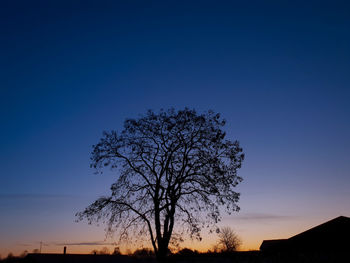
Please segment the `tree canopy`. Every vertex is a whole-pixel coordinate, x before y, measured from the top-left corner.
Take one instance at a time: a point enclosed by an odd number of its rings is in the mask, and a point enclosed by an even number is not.
[[[80,220],[87,218],[90,223],[100,220],[106,220],[108,227],[108,231],[115,231],[120,238],[132,238],[136,234],[146,235],[151,242],[157,257],[164,257],[168,250],[169,243],[186,233],[192,238],[201,239],[200,232],[205,227],[213,227],[221,218],[221,207],[228,213],[240,210],[237,204],[240,194],[234,191],[235,186],[243,179],[237,175],[237,171],[241,166],[244,156],[238,141],[233,141],[226,139],[226,134],[223,128],[226,122],[221,118],[220,114],[210,111],[200,114],[193,110],[186,108],[178,111],[173,109],[163,110],[157,113],[151,110],[137,119],[127,119],[124,123],[124,128],[119,134],[115,131],[104,132],[98,144],[94,145],[91,160],[91,166],[101,173],[105,166],[118,170],[116,182],[112,184],[110,196],[101,197],[77,215]]]
[[[222,249],[220,250],[226,252],[231,252],[236,251],[241,244],[242,243],[241,240],[231,227],[224,227],[222,228],[221,228],[218,234],[219,239],[218,242],[218,247]]]

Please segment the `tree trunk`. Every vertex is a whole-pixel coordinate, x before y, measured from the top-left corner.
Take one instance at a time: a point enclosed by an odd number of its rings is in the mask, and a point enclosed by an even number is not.
[[[158,244],[158,252],[156,256],[157,256],[157,260],[160,262],[166,262],[166,258],[168,251],[168,243],[166,239],[161,239],[161,240]]]

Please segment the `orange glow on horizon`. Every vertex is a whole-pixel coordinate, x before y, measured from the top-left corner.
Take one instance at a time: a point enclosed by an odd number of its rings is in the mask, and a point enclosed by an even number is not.
[[[231,225],[235,232],[242,239],[242,244],[238,251],[258,250],[263,240],[274,239],[283,239],[291,237],[307,230],[333,218],[331,217],[325,217],[321,218],[298,218],[289,220],[265,221],[255,221],[245,220],[233,222]],[[95,249],[99,251],[104,247],[108,248],[111,254],[118,245],[113,246],[114,240],[106,239],[102,228],[79,225],[73,225],[70,227],[64,228],[59,231],[54,229],[50,236],[47,234],[43,240],[42,253],[63,253],[63,247],[66,246],[68,254],[89,254]],[[10,242],[3,240],[0,244],[0,252],[1,258],[5,258],[10,252],[14,255],[19,255],[25,250],[30,253],[35,249],[39,249],[40,243],[36,237],[30,238],[28,235],[25,240],[18,238],[21,242],[14,240]],[[207,234],[203,233],[201,242],[193,240],[187,239],[180,244],[180,248],[188,248],[202,252],[206,252],[212,250],[217,240],[216,234]],[[139,248],[151,248],[151,244],[146,241],[143,245],[127,244],[123,244],[119,245],[120,251],[124,254],[134,251]],[[97,245],[83,245],[87,243],[95,243],[91,240],[104,240],[99,242],[95,242]],[[230,226],[228,222],[222,222],[226,225]],[[48,240],[56,240],[56,242],[51,242]]]
[[[107,245],[71,245],[62,243],[62,245],[54,245],[46,244],[43,240],[43,245],[41,249],[41,253],[55,253],[59,254],[63,253],[64,246],[67,246],[67,254],[91,254],[93,250],[100,251],[103,247],[107,247],[110,253],[113,252],[115,247],[119,247],[122,254],[126,254],[131,253],[140,248],[151,248],[151,244],[145,243],[142,245],[131,245],[123,244],[114,246],[109,244]],[[187,248],[201,252],[206,252],[213,249],[216,241],[216,236],[215,235],[211,236],[205,236],[202,241],[198,241],[186,240],[182,243],[180,245],[179,249]],[[20,255],[25,251],[32,253],[34,249],[40,249],[40,244],[39,242],[36,244],[26,246],[19,244],[14,244],[11,246],[1,247],[1,253],[0,251],[1,258],[6,258],[9,253],[11,253],[16,256]],[[261,243],[260,241],[249,240],[248,239],[246,243],[243,238],[243,242],[238,251],[258,250]]]

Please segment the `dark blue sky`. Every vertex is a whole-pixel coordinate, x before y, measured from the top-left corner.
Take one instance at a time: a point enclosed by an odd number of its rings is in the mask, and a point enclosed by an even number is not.
[[[242,194],[242,212],[290,215],[310,218],[330,218],[349,212],[350,186],[350,138],[350,4],[345,1],[226,1],[1,1],[0,6],[0,82],[1,135],[0,162],[1,168],[0,208],[6,215],[1,220],[8,237],[15,235],[14,217],[31,211],[35,213],[52,204],[63,204],[68,197],[72,206],[52,213],[66,214],[66,222],[74,222],[74,213],[107,190],[114,175],[96,176],[89,167],[90,146],[97,142],[104,130],[121,129],[125,117],[136,117],[149,109],[190,107],[201,111],[212,109],[221,113],[228,121],[227,130],[229,138],[240,140],[247,157],[241,172],[245,180],[239,189]],[[36,218],[28,223],[37,232]],[[279,204],[271,201],[279,199]]]

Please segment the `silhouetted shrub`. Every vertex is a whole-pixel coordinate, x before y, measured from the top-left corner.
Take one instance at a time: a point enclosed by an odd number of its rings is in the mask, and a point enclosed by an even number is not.
[[[140,257],[153,257],[154,255],[154,253],[152,249],[147,248],[143,248],[141,249],[137,249],[133,254],[133,256]]]
[[[197,255],[198,253],[198,251],[194,251],[188,248],[184,248],[177,252],[178,255],[184,256],[188,256]]]
[[[115,247],[113,252],[112,255],[121,255],[120,248],[119,247]]]

